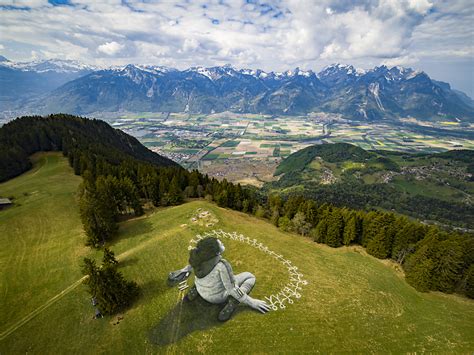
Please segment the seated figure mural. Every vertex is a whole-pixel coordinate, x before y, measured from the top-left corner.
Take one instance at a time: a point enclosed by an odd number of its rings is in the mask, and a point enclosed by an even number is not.
[[[211,304],[225,304],[218,316],[218,320],[223,321],[229,320],[237,307],[240,303],[248,306],[262,313],[268,312],[270,308],[264,301],[252,298],[249,295],[255,284],[256,280],[255,276],[249,272],[244,272],[234,275],[230,263],[221,257],[226,248],[220,239],[212,237],[208,237],[199,241],[194,249],[190,251],[189,265],[179,270],[169,273],[169,280],[173,282],[185,280],[193,270],[195,274],[194,284],[190,289],[185,297],[189,301],[193,301],[199,296]]]

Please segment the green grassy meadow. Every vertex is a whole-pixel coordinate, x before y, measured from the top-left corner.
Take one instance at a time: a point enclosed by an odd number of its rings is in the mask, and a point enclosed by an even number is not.
[[[74,176],[61,154],[49,153],[35,156],[35,166],[32,171],[0,185],[0,196],[14,196],[16,205],[0,212],[0,265],[1,269],[0,332],[0,354],[29,353],[40,354],[77,353],[222,353],[373,352],[377,353],[434,352],[472,353],[474,349],[474,302],[465,298],[437,293],[420,294],[406,283],[401,272],[392,264],[367,256],[362,249],[354,247],[331,249],[302,237],[282,232],[266,221],[245,214],[223,209],[204,201],[193,201],[180,206],[153,210],[143,217],[121,222],[119,236],[109,245],[118,257],[122,274],[140,284],[142,294],[133,307],[122,314],[123,318],[119,322],[116,316],[93,321],[93,310],[85,287],[78,282],[81,278],[79,264],[84,256],[100,257],[99,253],[85,247],[75,195],[81,177]],[[219,307],[207,305],[199,301],[189,303],[181,301],[183,294],[166,284],[167,273],[183,266],[187,263],[189,241],[196,235],[213,229],[241,233],[245,236],[256,239],[294,263],[309,283],[300,290],[302,297],[286,308],[263,315],[242,307],[229,322],[222,324],[215,322]],[[279,291],[289,280],[287,269],[274,258],[244,243],[225,239],[225,258],[231,262],[235,273],[250,271],[256,275],[258,281],[251,295],[258,298]],[[214,225],[192,222],[199,208],[210,212]]]

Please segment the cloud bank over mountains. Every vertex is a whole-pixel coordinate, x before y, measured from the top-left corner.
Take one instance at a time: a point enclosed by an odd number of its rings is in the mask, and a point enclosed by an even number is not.
[[[464,70],[473,68],[473,35],[474,5],[471,1],[417,0],[325,0],[315,1],[301,0],[191,1],[143,1],[129,0],[100,2],[92,0],[88,1],[6,1],[0,0],[0,49],[5,56],[17,60],[29,60],[33,58],[58,58],[79,60],[97,65],[124,64],[128,63],[164,65],[181,68],[199,65],[208,66],[230,63],[238,67],[261,68],[267,70],[281,70],[293,67],[317,70],[332,62],[350,63],[366,68],[381,64],[414,66],[425,70],[427,65],[434,77],[452,82],[472,95],[474,88],[470,88]]]

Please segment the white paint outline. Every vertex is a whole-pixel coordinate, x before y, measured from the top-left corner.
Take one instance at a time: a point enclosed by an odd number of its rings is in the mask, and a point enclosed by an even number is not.
[[[214,237],[239,241],[247,244],[271,256],[282,263],[287,268],[289,275],[289,282],[278,292],[264,297],[270,307],[273,311],[277,311],[279,309],[285,309],[286,307],[285,303],[293,304],[295,300],[301,298],[301,294],[302,286],[305,286],[309,283],[303,277],[304,275],[298,271],[298,267],[294,266],[290,260],[286,259],[281,255],[276,253],[255,239],[251,239],[235,232],[229,233],[222,230],[213,230],[204,233],[204,235],[197,234],[195,237],[190,240],[188,250],[192,250],[197,243],[201,240],[207,237]]]

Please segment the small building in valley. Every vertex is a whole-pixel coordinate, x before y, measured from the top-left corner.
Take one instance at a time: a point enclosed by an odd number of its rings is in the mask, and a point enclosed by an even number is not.
[[[11,200],[7,198],[0,198],[0,210],[8,207],[12,205],[13,204]]]

